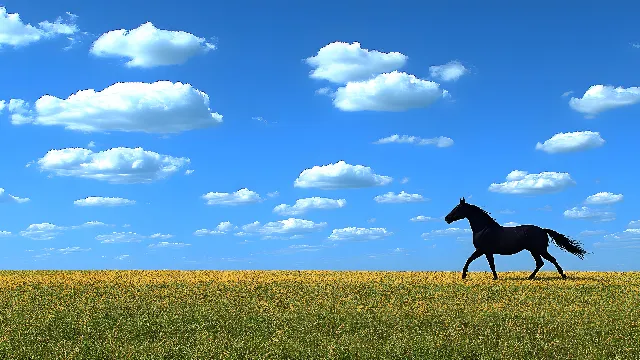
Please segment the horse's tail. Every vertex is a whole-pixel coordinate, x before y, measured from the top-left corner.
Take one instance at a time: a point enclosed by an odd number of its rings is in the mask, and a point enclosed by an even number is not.
[[[554,241],[559,247],[577,256],[581,259],[583,259],[584,255],[587,254],[587,251],[583,249],[578,241],[568,238],[568,237],[553,230],[544,228],[544,230]]]

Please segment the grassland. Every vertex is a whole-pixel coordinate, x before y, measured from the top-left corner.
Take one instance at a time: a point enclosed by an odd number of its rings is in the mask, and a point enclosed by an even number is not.
[[[227,271],[0,271],[0,359],[7,359],[336,359],[640,359],[640,273],[568,272],[570,279],[562,281],[556,272],[540,272],[536,281],[525,280],[528,273],[500,273],[501,280],[491,281],[490,274],[473,272],[463,281],[458,273],[426,272]]]

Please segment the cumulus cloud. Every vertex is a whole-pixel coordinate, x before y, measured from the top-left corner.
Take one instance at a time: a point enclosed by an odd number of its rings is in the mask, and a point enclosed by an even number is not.
[[[310,77],[316,79],[322,79],[337,83],[343,84],[352,81],[359,81],[368,79],[378,74],[393,71],[399,69],[405,65],[408,57],[398,52],[385,53],[374,50],[363,49],[358,42],[349,43],[336,41],[321,48],[315,56],[305,59],[306,63],[315,68],[310,73]]]
[[[333,189],[356,188],[362,188],[388,185],[393,179],[392,177],[375,174],[371,168],[361,165],[353,165],[347,164],[344,160],[339,162],[322,166],[315,166],[309,169],[305,169],[294,182],[294,187],[305,188]]]
[[[85,228],[89,228],[99,226],[104,226],[108,225],[98,221],[91,221],[80,225],[70,226],[60,226],[50,223],[45,223],[33,224],[29,225],[26,229],[20,232],[20,236],[32,239],[33,240],[49,240],[53,239],[61,234],[65,231]]]
[[[558,192],[563,190],[568,187],[576,184],[568,173],[548,172],[544,172],[537,174],[530,174],[526,171],[514,170],[506,178],[507,181],[502,183],[493,183],[489,186],[488,190],[492,192],[511,194],[544,194]]]
[[[24,203],[30,201],[30,199],[28,198],[23,198],[6,193],[5,189],[4,188],[0,188],[0,203]]]
[[[133,205],[137,202],[135,200],[131,200],[118,197],[101,197],[93,196],[82,199],[76,200],[75,199],[74,204],[78,206],[118,206]]]
[[[451,227],[446,229],[433,230],[429,232],[424,233],[420,236],[426,240],[429,240],[435,237],[449,237],[454,236],[458,237],[472,234],[472,230],[467,228],[464,229],[460,228]]]
[[[442,219],[438,218],[435,218],[427,216],[419,215],[418,216],[411,218],[410,221],[417,222],[426,222],[439,221]]]
[[[98,180],[110,183],[147,183],[166,178],[171,175],[190,162],[189,158],[179,158],[160,154],[150,151],[146,151],[142,148],[134,148],[119,147],[98,152],[94,152],[90,150],[81,148],[69,148],[58,150],[51,150],[42,158],[37,161],[40,170],[49,172],[53,175],[60,176],[68,176]]]
[[[435,82],[420,79],[410,74],[395,71],[381,74],[372,79],[361,81],[349,82],[343,87],[337,88],[333,101],[335,107],[344,111],[385,111],[396,112],[405,111],[410,109],[427,107],[439,99],[449,97],[449,93],[445,90],[440,89],[440,85]]]
[[[395,134],[388,137],[379,139],[373,143],[378,144],[401,143],[419,145],[434,145],[441,148],[446,147],[452,146],[455,142],[453,140],[447,137],[442,136],[433,138],[422,138],[414,136],[402,135]]]
[[[640,87],[632,87],[626,88],[607,85],[593,85],[585,92],[582,98],[578,98],[572,97],[569,102],[569,106],[574,110],[584,114],[588,117],[593,117],[601,112],[620,107],[632,105],[640,102]]]
[[[212,127],[222,123],[222,115],[211,111],[209,107],[209,97],[206,93],[194,88],[190,84],[174,83],[167,81],[158,81],[153,83],[135,82],[123,82],[117,83],[97,92],[93,89],[81,90],[65,99],[45,94],[37,100],[34,107],[22,99],[10,99],[8,110],[11,114],[11,121],[15,126],[28,123],[46,126],[62,126],[66,129],[85,132],[106,132],[110,131],[160,133],[179,133],[185,131]]]
[[[575,219],[581,219],[588,220],[596,222],[606,222],[616,220],[615,213],[609,211],[597,210],[584,206],[580,207],[574,207],[568,210],[563,213],[566,218]]]
[[[548,153],[562,153],[580,151],[591,149],[603,146],[605,144],[605,140],[600,136],[599,132],[585,131],[577,131],[579,132],[559,133],[542,143],[538,142],[536,145],[535,149],[547,152]]]
[[[430,76],[441,81],[456,81],[462,76],[468,73],[468,69],[463,66],[459,61],[451,61],[448,63],[443,65],[433,66],[429,66]]]
[[[78,33],[79,29],[75,23],[77,16],[69,12],[66,13],[68,20],[64,20],[59,16],[53,23],[47,20],[39,22],[37,27],[28,23],[24,24],[18,13],[8,13],[4,6],[0,6],[0,47],[7,45],[15,47],[25,46],[32,43],[45,39],[49,39],[61,36],[65,36],[74,43],[75,39],[74,35]]]
[[[374,197],[374,201],[381,203],[401,203],[422,202],[430,199],[425,199],[422,195],[418,194],[410,194],[403,191],[399,192],[401,193],[396,194],[393,192],[388,192],[384,194],[380,195]]]
[[[132,30],[120,29],[107,32],[101,35],[93,44],[90,50],[91,54],[101,57],[118,57],[130,59],[124,65],[131,68],[148,68],[160,66],[184,64],[190,58],[197,55],[204,54],[217,48],[214,44],[203,38],[184,31],[173,31],[156,28],[151,22],[147,22]]]
[[[205,229],[201,229],[197,230],[192,234],[196,236],[217,235],[222,235],[226,234],[232,230],[236,228],[231,222],[227,221],[223,222],[222,222],[213,230]]]
[[[361,241],[376,240],[384,238],[393,235],[393,232],[387,231],[387,228],[366,228],[348,227],[346,228],[338,229],[334,229],[330,235],[329,235],[328,239],[332,241]]]
[[[611,204],[619,202],[623,200],[624,196],[621,194],[614,194],[610,192],[600,192],[593,195],[587,197],[587,198],[584,202],[585,204],[594,205]]]
[[[243,226],[242,229],[241,235],[262,235],[268,238],[278,238],[278,235],[286,235],[290,236],[295,235],[299,235],[318,231],[326,227],[327,223],[325,222],[316,223],[312,221],[308,220],[293,218],[289,218],[284,220],[269,222],[263,225],[257,221]]]
[[[206,202],[207,205],[228,205],[233,206],[238,205],[255,203],[263,201],[259,194],[246,188],[243,188],[233,193],[211,192],[202,195],[202,197]]]
[[[274,207],[273,212],[286,216],[293,216],[303,214],[314,209],[335,209],[344,207],[347,203],[345,199],[334,199],[318,197],[310,197],[310,198],[297,199],[294,205],[281,204]]]
[[[149,244],[148,247],[151,248],[181,248],[187,246],[191,246],[191,244],[187,244],[182,242],[175,242],[173,243],[164,241],[156,244]]]

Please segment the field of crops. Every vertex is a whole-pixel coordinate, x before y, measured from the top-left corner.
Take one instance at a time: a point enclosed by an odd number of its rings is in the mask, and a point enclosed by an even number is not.
[[[459,272],[209,271],[0,271],[0,359],[276,359],[505,359],[640,359],[640,273],[568,272],[569,279],[562,281],[556,272],[540,272],[536,281],[525,280],[528,272],[499,273],[500,280],[492,281],[489,273],[471,272],[469,279],[461,280]]]

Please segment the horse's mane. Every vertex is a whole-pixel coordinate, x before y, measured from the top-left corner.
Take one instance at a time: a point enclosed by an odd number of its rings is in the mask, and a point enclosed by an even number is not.
[[[492,217],[489,212],[483,209],[476,205],[467,203],[467,205],[468,205],[475,209],[480,211],[484,214],[490,219],[497,223],[497,220]]]

